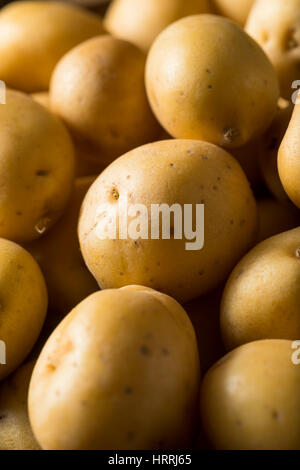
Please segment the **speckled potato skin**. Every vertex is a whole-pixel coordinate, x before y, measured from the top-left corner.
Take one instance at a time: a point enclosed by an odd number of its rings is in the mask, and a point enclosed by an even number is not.
[[[7,90],[5,105],[0,106],[0,134],[1,148],[0,171],[0,236],[21,243],[30,241],[37,238],[50,228],[60,217],[68,201],[72,189],[74,176],[74,151],[71,139],[62,123],[42,106],[23,93],[11,90]]]
[[[231,19],[235,21],[242,26],[244,26],[255,0],[212,0],[212,3],[216,9],[218,13]]]
[[[295,340],[300,337],[300,292],[299,288],[300,268],[300,227],[275,236],[264,241],[251,250],[240,262],[235,268],[227,282],[223,295],[221,307],[221,330],[224,343],[228,350],[250,341],[267,338],[274,338]]]
[[[104,24],[108,32],[115,36],[128,41],[145,51],[148,51],[151,45],[158,34],[170,24],[183,17],[195,14],[210,13],[211,11],[209,0],[118,0],[114,0],[111,4],[107,12],[104,20]]]
[[[281,91],[281,96],[289,100],[293,92],[292,85],[293,81],[299,80],[300,66],[300,0],[290,0],[286,1],[278,0],[258,0],[253,7],[247,21],[246,30],[261,46],[267,54],[274,66],[279,78]]]
[[[264,132],[271,122],[275,114],[279,90],[277,77],[271,63],[257,43],[232,21],[216,15],[194,15],[175,22],[162,32],[152,45],[148,56],[146,68],[146,86],[149,100],[155,114],[162,125],[173,137],[187,139],[201,139],[229,149],[240,147]]]
[[[130,284],[139,284],[154,288],[168,294],[181,301],[187,301],[206,293],[225,280],[235,264],[251,246],[256,236],[257,222],[256,204],[248,182],[240,166],[235,159],[222,149],[208,143],[197,141],[170,140],[153,143],[134,150],[116,160],[93,183],[84,200],[79,221],[79,237],[83,256],[87,265],[102,288],[121,287]],[[151,204],[191,204],[195,205],[205,202],[204,249],[198,250],[186,251],[186,239],[151,239],[149,230],[149,239],[102,239],[98,238],[99,204],[109,203],[110,207],[106,217],[115,216],[119,203],[115,197],[116,191],[120,198],[127,194],[129,204],[144,204],[151,215]]]
[[[30,379],[34,364],[34,360],[23,365],[10,377],[0,384],[0,450],[41,450],[34,437],[30,426],[27,409],[27,398]]]
[[[259,242],[278,234],[295,228],[300,226],[300,211],[292,204],[283,204],[273,198],[265,198],[258,200],[257,204],[259,219],[259,228],[257,241]]]
[[[138,286],[129,286],[118,290],[105,290],[91,295],[76,307],[62,322],[48,340],[35,366],[29,390],[29,416],[34,433],[43,449],[75,449],[165,449],[186,446],[193,429],[193,422],[197,401],[200,371],[196,337],[193,327],[184,310],[174,299],[147,288]]]
[[[62,2],[40,1],[25,1],[21,2],[14,2],[0,10],[0,78],[6,82],[8,86],[28,92],[47,90],[52,72],[56,64],[65,53],[83,41],[103,33],[102,21],[100,17],[82,9]]]
[[[6,364],[0,364],[0,381],[6,377],[17,368],[30,352],[41,330],[45,317],[47,309],[47,291],[44,279],[39,266],[30,254],[20,246],[8,240],[0,239],[0,274],[1,308],[0,339],[6,344]]]
[[[100,163],[108,163],[125,152],[145,143],[153,141],[161,131],[160,127],[154,117],[147,100],[144,82],[144,70],[146,57],[144,53],[130,43],[106,35],[101,37],[94,38],[78,46],[63,57],[56,67],[51,80],[50,93],[51,109],[63,119],[77,139],[86,141],[98,148]]]
[[[222,450],[300,450],[300,423],[299,419],[300,399],[300,367],[292,363],[292,342],[285,340],[262,340],[246,344],[229,353],[214,365],[206,375],[202,383],[201,396],[201,414],[203,425],[213,447]]]
[[[87,177],[75,180],[74,190],[69,203],[63,215],[56,225],[44,236],[26,245],[26,249],[31,253],[39,264],[45,277],[49,295],[49,305],[54,311],[66,314],[82,300],[89,295],[99,289],[98,285],[86,267],[81,255],[77,233],[77,226],[80,208],[83,199],[87,190],[96,177]]]
[[[279,149],[278,156],[278,166],[279,176],[285,190],[289,197],[296,206],[300,209],[300,104],[296,104],[293,113],[289,126]]]

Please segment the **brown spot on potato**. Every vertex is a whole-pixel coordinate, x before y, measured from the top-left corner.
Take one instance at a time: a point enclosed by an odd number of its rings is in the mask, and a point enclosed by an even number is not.
[[[141,346],[140,350],[141,354],[146,355],[144,356],[148,356],[150,353],[150,351],[148,347],[144,345],[142,346]]]
[[[48,172],[50,171],[41,169],[36,171],[36,176],[46,176],[50,173]]]
[[[132,394],[132,390],[133,391],[131,387],[129,386],[124,389],[124,393],[127,395]]]
[[[111,192],[113,198],[116,200],[118,200],[120,196],[118,190],[115,188],[113,188],[112,190],[112,194]]]
[[[168,356],[169,354],[169,350],[166,348],[162,348],[162,352],[164,356]]]

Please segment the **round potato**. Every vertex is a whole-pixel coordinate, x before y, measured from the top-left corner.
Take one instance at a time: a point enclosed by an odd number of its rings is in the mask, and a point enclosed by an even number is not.
[[[29,92],[47,90],[52,72],[59,59],[69,50],[85,40],[103,33],[102,21],[99,16],[72,5],[61,2],[47,1],[23,1],[21,2],[14,2],[0,10],[0,76],[10,87]]]
[[[5,105],[0,106],[0,133],[1,149],[0,172],[0,236],[21,243],[37,238],[47,231],[58,219],[62,213],[68,201],[72,189],[74,176],[74,152],[72,142],[63,124],[43,107],[25,94],[11,90],[7,90]]]
[[[293,92],[292,86],[293,82],[299,79],[300,63],[300,0],[290,0],[286,1],[280,0],[257,0],[254,5],[248,18],[246,26],[246,30],[261,46],[265,51],[273,64],[279,77],[281,92],[281,96],[289,100]]]
[[[128,41],[134,44],[143,50],[148,51],[151,45],[158,34],[170,24],[183,17],[195,14],[206,13],[211,12],[209,0],[133,0],[113,0],[105,17],[104,24],[106,28],[112,35]]]
[[[278,81],[272,65],[260,46],[232,21],[215,15],[195,15],[177,21],[164,30],[154,42],[148,56],[146,68],[146,86],[149,100],[153,110],[161,124],[173,137],[186,139],[201,139],[228,148],[240,147],[264,132],[271,122],[275,114],[279,91]]]
[[[208,372],[203,380],[201,392],[201,412],[202,420],[206,433],[215,449],[228,450],[300,450],[300,422],[299,418],[300,402],[300,367],[294,364],[292,360],[294,351],[292,342],[285,340],[260,340],[241,346],[228,354],[214,365]]]
[[[223,295],[221,307],[221,330],[224,343],[227,349],[232,349],[242,344],[255,340],[269,338],[289,339],[294,340],[300,338],[300,291],[299,287],[300,271],[300,226],[298,228],[275,236],[262,242],[249,252],[238,264],[233,271],[226,285]]]
[[[27,356],[35,343],[42,327],[45,318],[47,307],[47,292],[45,282],[39,266],[30,254],[20,246],[8,240],[0,239],[0,282],[1,300],[0,304],[1,312],[0,334],[1,346],[5,345],[5,360],[0,362],[0,381],[16,369]]]
[[[98,149],[98,157],[102,164],[106,164],[125,152],[142,144],[153,141],[161,130],[152,113],[146,97],[144,79],[145,55],[138,48],[124,41],[107,36],[102,36],[85,42],[66,54],[56,67],[51,81],[50,96],[52,110],[64,120],[78,140],[86,141]]]
[[[184,302],[206,293],[227,278],[234,265],[251,246],[256,236],[257,222],[256,204],[248,182],[240,166],[235,159],[222,149],[206,142],[187,140],[167,140],[147,145],[134,150],[116,160],[102,173],[91,187],[84,200],[79,221],[79,237],[83,256],[88,267],[102,288],[121,287],[130,284],[140,284],[160,290]],[[166,211],[165,222],[167,227],[171,209],[176,211],[179,222],[176,228],[171,216],[169,234],[162,236],[160,224],[155,215],[157,210]],[[124,227],[106,236],[105,231],[115,224]],[[204,225],[199,209],[199,204],[204,204],[205,220]],[[187,225],[180,235],[181,221]],[[193,221],[194,235],[189,231]],[[193,211],[193,217],[189,212],[190,207]],[[202,242],[204,230],[204,247]],[[123,216],[127,213],[127,221]]]
[[[300,211],[291,204],[283,204],[272,198],[264,198],[259,200],[257,205],[259,217],[259,231],[257,240],[259,242],[278,234],[295,228],[300,226]]]
[[[295,105],[291,120],[278,152],[278,166],[279,176],[284,189],[294,204],[300,209],[300,139],[299,135],[300,125],[300,103]]]
[[[218,13],[231,19],[239,23],[243,27],[247,19],[255,0],[212,0],[212,3],[215,7]]]
[[[29,415],[35,436],[43,449],[67,450],[94,449],[157,449],[177,448],[186,445],[192,432],[199,384],[199,361],[196,337],[191,323],[183,308],[172,298],[145,287],[131,286],[116,290],[105,290],[91,295],[76,307],[62,322],[48,340],[35,366],[29,390]]]
[[[83,199],[87,190],[95,178],[93,177],[76,179],[74,191],[68,206],[63,215],[56,225],[44,236],[26,245],[26,249],[31,253],[39,264],[45,277],[49,295],[49,307],[55,311],[66,314],[82,300],[89,295],[99,289],[97,283],[89,272],[84,263],[81,255],[77,233],[77,226],[80,208]]]
[[[34,437],[30,426],[27,409],[27,400],[29,384],[34,364],[34,360],[23,365],[10,377],[0,384],[0,450],[39,450],[40,448]]]

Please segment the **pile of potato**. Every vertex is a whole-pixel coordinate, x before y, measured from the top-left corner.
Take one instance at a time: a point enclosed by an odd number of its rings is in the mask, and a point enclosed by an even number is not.
[[[300,107],[297,91],[300,86],[300,0],[113,0],[102,19],[96,2],[84,2],[91,10],[63,1],[14,1],[0,9],[0,80],[6,84],[6,103],[0,106],[0,340],[6,344],[6,364],[0,364],[0,449],[46,450],[115,449],[300,449]],[[96,228],[115,217],[119,201],[126,194],[132,204],[142,204],[150,210],[151,204],[205,204],[204,248],[187,251],[185,239],[143,238],[100,238]],[[107,212],[98,213],[103,204]]]

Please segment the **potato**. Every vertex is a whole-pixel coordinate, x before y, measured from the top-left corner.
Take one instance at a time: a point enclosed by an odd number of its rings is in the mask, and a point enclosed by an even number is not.
[[[0,450],[39,450],[40,448],[33,435],[29,422],[27,407],[27,398],[30,379],[34,364],[34,360],[23,365],[10,377],[5,381],[0,384]]]
[[[77,225],[80,207],[86,192],[95,178],[93,176],[76,180],[74,191],[68,206],[64,214],[57,224],[43,237],[27,245],[26,248],[34,257],[39,264],[44,275],[48,289],[49,295],[49,302],[50,308],[57,312],[66,314],[82,300],[89,295],[99,289],[97,283],[89,272],[84,264],[80,250],[77,232]]]
[[[176,448],[186,444],[192,431],[199,384],[199,362],[196,337],[191,323],[183,308],[173,299],[148,288],[137,286],[130,286],[117,290],[106,290],[91,295],[77,306],[62,322],[47,341],[34,369],[29,391],[29,415],[35,436],[43,449],[67,450],[72,449],[147,449]]]
[[[228,19],[213,15],[195,15],[180,20],[172,24],[160,34],[153,44],[148,56],[146,68],[146,86],[149,100],[155,114],[162,125],[173,137],[187,139],[201,139],[230,149],[240,147],[264,132],[271,122],[275,114],[279,91],[278,81],[274,69],[262,49],[236,24]]]
[[[30,352],[40,332],[45,318],[47,307],[47,292],[45,282],[40,269],[33,257],[24,249],[20,246],[8,240],[0,239],[0,283],[1,301],[0,306],[1,310],[0,339],[5,345],[5,364],[0,363],[0,380],[6,377],[17,368]]]
[[[47,90],[52,72],[56,64],[65,53],[78,44],[85,40],[103,33],[101,18],[94,14],[74,6],[60,2],[42,1],[24,1],[22,2],[14,2],[0,10],[0,78],[6,82],[8,86],[28,92]]]
[[[246,26],[246,30],[263,48],[272,62],[278,75],[280,83],[281,94],[285,99],[290,99],[293,92],[292,85],[294,81],[299,79],[300,63],[300,0],[290,0],[286,1],[280,0],[257,0],[254,5],[248,18]]]
[[[165,140],[138,148],[119,158],[103,171],[91,187],[84,200],[79,221],[79,237],[83,256],[88,267],[102,288],[121,287],[130,284],[141,284],[164,292],[184,302],[204,294],[218,286],[228,275],[235,264],[251,246],[256,236],[257,222],[256,204],[248,182],[237,161],[222,149],[206,142],[186,140]],[[158,209],[164,209],[160,204],[166,204],[171,208],[175,203],[181,213],[183,222],[189,225],[192,221],[184,204],[190,204],[193,210],[194,235],[188,235],[187,230],[182,231],[182,239],[178,239],[178,231],[172,218],[170,226],[170,239],[163,239],[160,232],[157,240],[150,234],[156,227],[155,215],[151,218],[151,211],[155,212],[155,204],[159,205]],[[110,226],[110,220],[125,224],[125,232],[102,237],[103,231]],[[201,250],[203,224],[200,216],[196,216],[196,203],[205,205],[204,246]],[[137,227],[136,234],[134,228],[145,215],[149,228],[148,237]],[[134,204],[142,204],[141,213],[133,215]],[[118,214],[129,213],[128,224]],[[189,237],[193,239],[192,246],[187,245]],[[127,198],[127,208],[123,208]]]
[[[264,241],[251,250],[236,266],[227,282],[223,295],[221,306],[221,328],[224,344],[228,350],[250,341],[267,338],[289,339],[294,340],[300,337],[300,292],[299,288],[300,268],[300,226],[295,229],[275,236]]]
[[[148,51],[151,45],[158,34],[170,24],[183,17],[195,14],[212,12],[209,0],[133,0],[113,0],[105,17],[104,24],[106,28],[111,34],[128,41],[145,51]]]
[[[218,13],[222,15],[230,18],[238,23],[243,27],[246,22],[247,18],[250,12],[255,0],[212,0],[212,3],[217,10]]]
[[[293,364],[292,359],[292,342],[285,340],[261,340],[244,345],[229,353],[212,367],[203,380],[201,394],[201,412],[203,425],[209,438],[215,449],[228,450],[300,450],[300,422],[299,418],[300,404],[300,367]]]
[[[72,188],[74,176],[74,152],[71,140],[66,130],[61,122],[44,108],[25,94],[7,89],[6,104],[0,107],[0,132],[1,150],[0,173],[0,236],[21,243],[37,238],[47,231],[60,217],[68,201]]]
[[[222,342],[219,323],[221,298],[223,290],[219,289],[208,295],[200,297],[183,305],[194,327],[197,336],[199,353],[202,373],[204,373],[219,359],[224,355],[226,351]]]
[[[259,200],[257,205],[259,217],[259,225],[258,242],[260,242],[275,235],[292,229],[300,226],[300,211],[291,204],[283,204],[272,198],[264,198]]]
[[[151,111],[147,100],[144,83],[144,77],[145,55],[136,47],[124,41],[107,36],[102,36],[85,42],[66,54],[56,67],[51,82],[50,92],[51,108],[64,120],[78,140],[82,140],[94,145],[97,149],[100,163],[107,164],[123,153],[137,146],[154,140],[161,130]]]
[[[300,126],[300,104],[296,104],[293,113],[289,126],[279,149],[278,156],[278,166],[279,176],[285,190],[289,197],[298,208],[300,208],[300,136],[299,132]]]
[[[271,193],[278,201],[287,203],[289,199],[283,187],[278,174],[277,157],[279,148],[288,126],[293,112],[293,107],[290,103],[289,106],[282,108],[278,108],[275,118],[271,125],[264,135],[259,140],[257,148],[259,165],[264,182]]]

